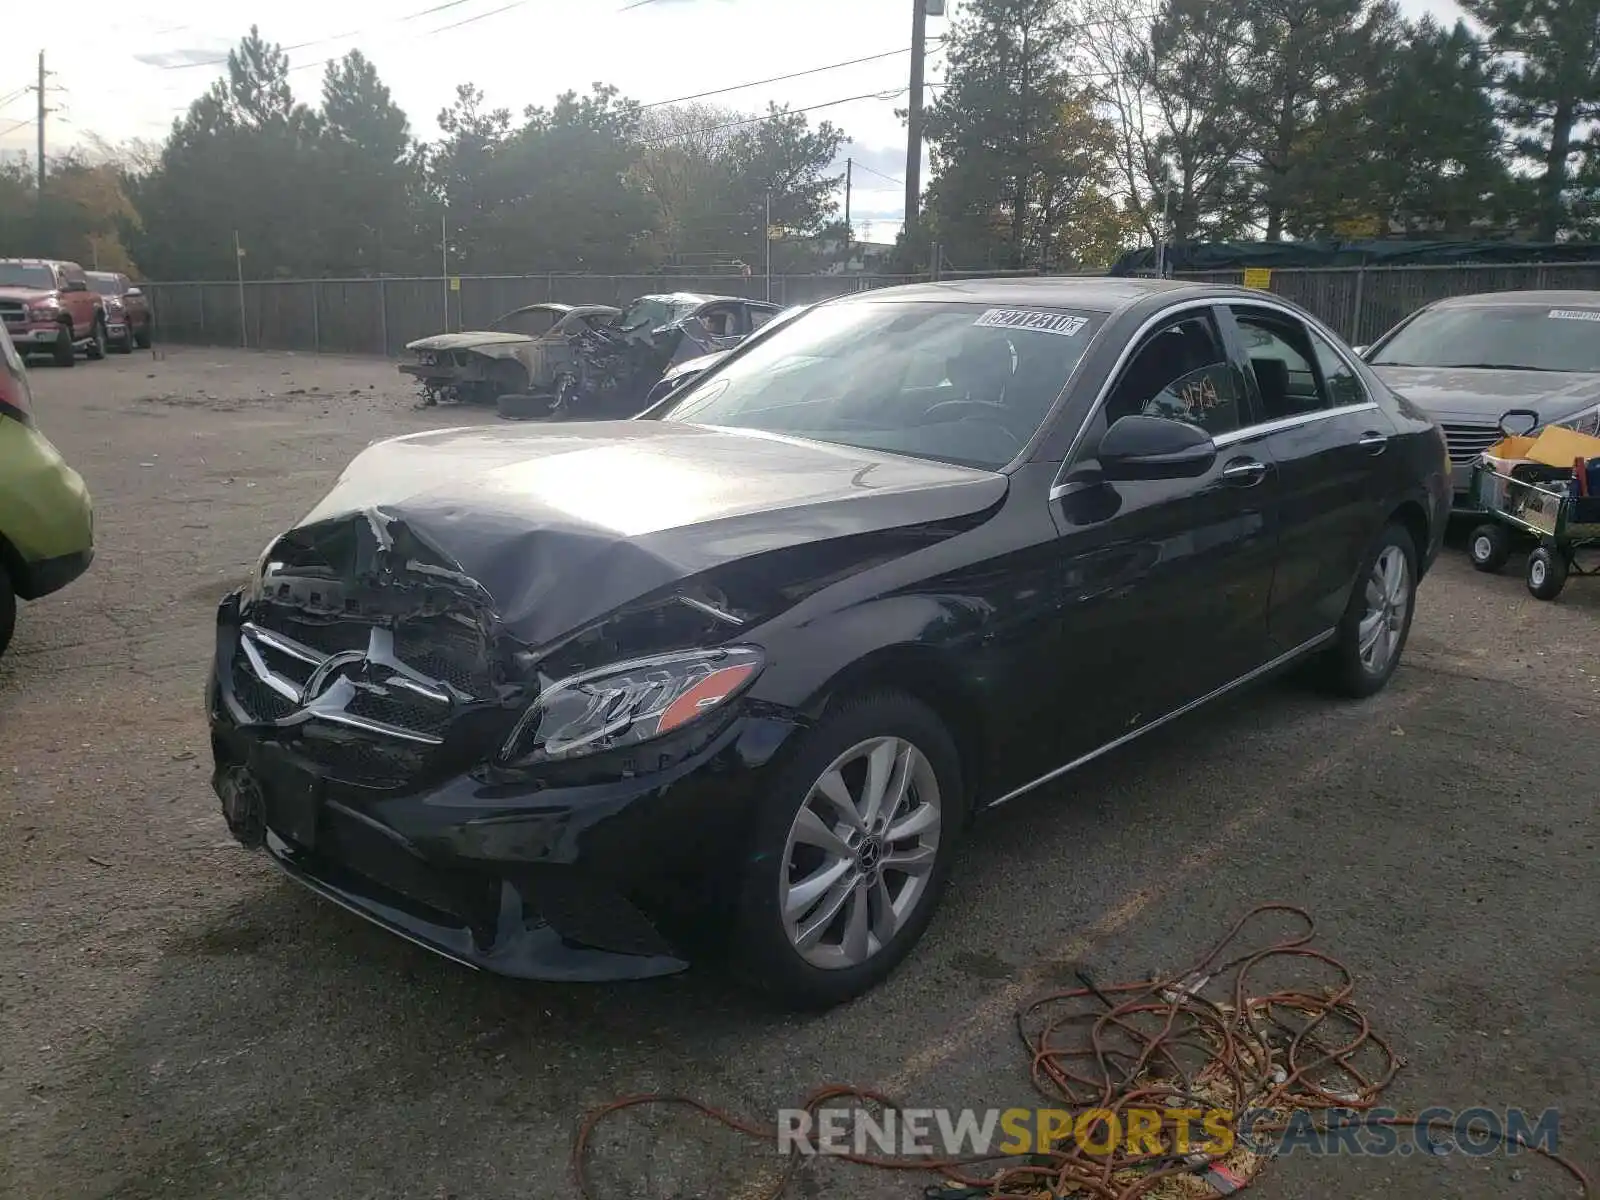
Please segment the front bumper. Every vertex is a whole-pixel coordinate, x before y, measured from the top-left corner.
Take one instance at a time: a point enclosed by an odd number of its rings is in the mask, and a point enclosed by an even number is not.
[[[385,788],[357,785],[342,779],[323,749],[361,745],[382,753],[381,738],[312,721],[253,722],[234,689],[232,659],[237,606],[225,601],[219,617],[218,651],[206,693],[215,765],[213,784],[234,835],[247,846],[264,849],[282,870],[318,894],[419,945],[474,968],[525,979],[596,982],[654,977],[684,970],[695,923],[720,897],[717,881],[735,876],[754,804],[764,791],[769,761],[796,726],[785,719],[743,713],[663,770],[631,777],[568,765],[565,775],[496,783],[480,768],[421,774],[416,784]]]
[[[27,325],[17,325],[7,324],[6,329],[14,345],[22,352],[31,349],[54,348],[60,338],[62,326],[55,323],[34,323]]]

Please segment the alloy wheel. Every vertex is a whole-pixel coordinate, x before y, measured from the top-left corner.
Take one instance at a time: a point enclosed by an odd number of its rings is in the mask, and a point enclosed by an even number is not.
[[[791,824],[778,885],[780,914],[791,945],[813,967],[835,970],[858,966],[884,950],[927,895],[937,859],[942,820],[942,799],[932,763],[913,743],[895,737],[879,737],[858,744],[839,756],[813,784]]]
[[[1359,654],[1364,669],[1372,675],[1380,675],[1389,668],[1401,640],[1411,601],[1409,567],[1405,553],[1399,546],[1386,545],[1377,557],[1365,587],[1365,610],[1359,626]]]

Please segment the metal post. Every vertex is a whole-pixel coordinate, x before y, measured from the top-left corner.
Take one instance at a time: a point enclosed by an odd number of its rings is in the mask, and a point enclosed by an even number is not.
[[[248,341],[246,333],[246,307],[243,271],[242,267],[244,254],[240,242],[238,231],[234,230],[234,239],[238,285],[238,298],[240,329],[240,341],[242,347],[248,347]]]
[[[313,353],[320,353],[320,339],[319,306],[318,296],[319,284],[314,280],[309,283],[311,290],[311,310],[313,341]]]
[[[204,284],[196,284],[198,296],[199,329],[202,345],[205,341],[206,319],[205,293],[206,289]]]
[[[447,212],[441,212],[441,264],[444,307],[444,331],[449,333],[449,296],[448,249],[446,224],[447,220]]]
[[[1363,314],[1362,310],[1366,269],[1364,264],[1357,269],[1354,302],[1354,314],[1350,327],[1351,331],[1349,341],[1354,345],[1362,345],[1365,341],[1363,334]]]
[[[771,216],[771,194],[770,190],[766,193],[765,204],[765,245],[766,249],[765,268],[765,298],[769,303],[772,298],[772,231]]]
[[[390,346],[387,311],[386,294],[386,279],[379,277],[379,299],[382,346],[382,352],[386,357],[390,352]]]
[[[1165,278],[1166,248],[1166,243],[1170,226],[1170,210],[1171,188],[1163,188],[1163,205],[1161,225],[1158,232],[1156,262],[1156,273],[1158,277]]]

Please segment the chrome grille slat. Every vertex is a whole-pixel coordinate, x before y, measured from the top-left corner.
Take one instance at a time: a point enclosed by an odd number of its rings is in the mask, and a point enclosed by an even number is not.
[[[1503,435],[1496,424],[1441,423],[1445,436],[1449,457],[1453,463],[1468,463],[1474,461],[1480,453],[1495,444]]]

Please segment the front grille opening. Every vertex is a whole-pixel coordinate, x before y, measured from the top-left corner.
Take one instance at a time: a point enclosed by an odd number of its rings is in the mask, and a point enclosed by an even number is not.
[[[295,711],[296,705],[257,677],[251,670],[246,659],[241,655],[235,659],[232,668],[232,682],[235,698],[254,722],[274,722],[285,718]]]
[[[348,713],[388,725],[421,733],[442,734],[449,722],[450,706],[399,690],[362,689],[358,691],[345,709]]]

